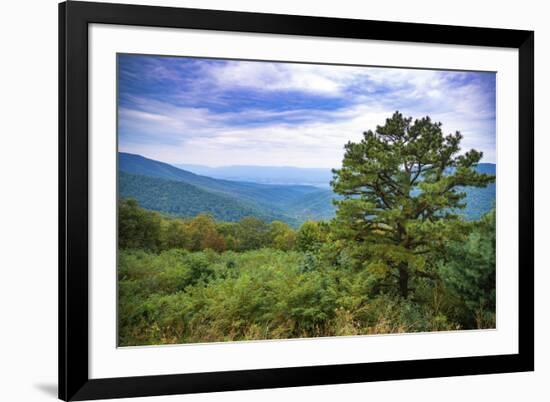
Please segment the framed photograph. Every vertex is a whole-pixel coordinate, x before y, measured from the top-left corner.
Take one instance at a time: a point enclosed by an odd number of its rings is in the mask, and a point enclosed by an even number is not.
[[[534,32],[527,31],[68,1],[59,6],[59,397],[65,401],[527,371],[534,370],[534,200]]]

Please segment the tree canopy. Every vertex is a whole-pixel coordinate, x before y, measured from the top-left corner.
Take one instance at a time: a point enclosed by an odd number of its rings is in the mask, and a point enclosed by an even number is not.
[[[341,169],[334,170],[333,190],[338,194],[336,217],[329,221],[307,220],[297,227],[280,220],[265,221],[255,214],[239,217],[223,213],[229,221],[217,220],[206,208],[190,217],[149,211],[140,201],[119,197],[118,212],[118,344],[122,346],[175,343],[232,341],[305,337],[436,331],[496,327],[496,217],[494,207],[478,220],[467,221],[460,212],[475,187],[485,187],[495,179],[479,162],[483,154],[477,150],[461,151],[461,133],[444,135],[440,124],[427,117],[414,121],[396,112],[385,124],[365,133],[360,141],[347,143]]]
[[[428,116],[414,121],[397,112],[382,125],[365,132],[360,142],[348,142],[345,146],[345,153],[341,169],[334,170],[333,190],[344,198],[335,202],[338,207],[335,228],[339,237],[350,242],[357,257],[364,261],[364,267],[378,279],[378,284],[383,287],[396,286],[403,299],[408,297],[411,281],[418,277],[437,279],[434,257],[444,252],[449,241],[465,238],[468,224],[455,212],[466,205],[462,202],[466,194],[461,189],[468,186],[483,187],[494,181],[494,176],[476,172],[475,167],[482,157],[482,152],[473,149],[461,154],[460,142],[463,138],[459,131],[445,136],[439,122],[433,122]]]

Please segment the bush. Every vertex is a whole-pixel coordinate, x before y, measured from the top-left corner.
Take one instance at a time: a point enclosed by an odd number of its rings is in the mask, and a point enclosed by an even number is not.
[[[410,295],[406,298],[400,296],[386,274],[382,260],[373,260],[360,244],[356,246],[331,238],[331,229],[324,223],[307,222],[296,232],[283,222],[265,223],[254,218],[246,218],[237,223],[217,222],[209,215],[201,215],[189,220],[173,219],[140,209],[134,201],[122,201],[119,205],[118,304],[118,343],[122,346],[179,343],[208,342],[433,331],[495,327],[495,212],[472,224],[472,230],[466,242],[450,244],[446,260],[436,261],[439,275],[434,278],[415,277],[410,282]]]

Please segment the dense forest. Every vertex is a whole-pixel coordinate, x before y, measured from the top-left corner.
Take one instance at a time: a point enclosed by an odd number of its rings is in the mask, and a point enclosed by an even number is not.
[[[482,154],[476,150],[460,153],[461,133],[443,135],[439,124],[427,118],[413,121],[397,113],[374,131],[367,131],[359,143],[347,143],[341,169],[333,170],[336,216],[327,220],[308,220],[294,227],[280,220],[267,221],[253,214],[228,221],[216,219],[212,214],[199,213],[189,219],[146,209],[136,200],[121,196],[118,207],[119,346],[268,339],[470,329],[495,327],[495,209],[476,220],[467,220],[458,212],[466,207],[467,189],[485,187],[494,183],[494,176],[477,169]]]
[[[219,220],[236,221],[243,217],[243,214],[256,216],[265,221],[282,220],[295,227],[305,220],[310,219],[320,220],[333,218],[334,214],[332,199],[334,195],[330,190],[308,185],[274,185],[252,182],[245,182],[217,179],[192,173],[164,163],[133,154],[119,153],[119,189],[121,197],[134,198],[148,209],[184,217],[194,217],[197,209],[211,214]]]
[[[187,218],[196,216],[200,212],[209,213],[218,220],[229,221],[237,221],[246,216],[255,216],[268,223],[274,220],[281,220],[295,228],[307,220],[330,220],[336,216],[336,207],[332,201],[343,197],[327,187],[331,180],[326,181],[324,187],[305,184],[317,177],[312,177],[311,169],[283,168],[260,169],[256,167],[242,167],[237,170],[243,179],[257,179],[257,175],[267,170],[267,175],[273,180],[280,174],[282,182],[292,182],[296,184],[270,184],[222,179],[205,176],[181,169],[165,163],[128,153],[119,153],[119,198],[134,198],[142,207],[169,215]],[[492,208],[495,197],[495,184],[491,183],[484,187],[465,187],[460,190],[466,193],[465,208],[456,211],[467,219],[475,221]],[[236,169],[207,169],[190,166],[198,172],[211,172],[218,175],[233,175]],[[496,169],[494,164],[480,164],[474,168],[477,172],[494,174]]]
[[[218,220],[236,221],[247,216],[254,216],[264,221],[280,220],[285,219],[288,223],[296,225],[297,221],[274,211],[258,207],[253,203],[235,199],[222,193],[211,192],[185,182],[132,174],[124,172],[119,172],[119,193],[122,198],[134,198],[144,208],[161,212],[169,215],[183,217],[191,217],[206,211]]]

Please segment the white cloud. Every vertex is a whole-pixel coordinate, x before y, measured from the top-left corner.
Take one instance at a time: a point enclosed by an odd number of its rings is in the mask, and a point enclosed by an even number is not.
[[[296,91],[334,96],[341,95],[343,90],[357,78],[366,74],[364,68],[341,66],[327,66],[285,63],[269,63],[246,61],[221,64],[209,65],[203,69],[205,74],[204,82],[216,82],[217,86],[225,89],[234,88],[247,88],[265,91]]]
[[[162,132],[169,134],[178,141],[170,146],[133,143],[127,143],[121,150],[133,152],[172,163],[191,163],[215,166],[237,164],[314,167],[339,167],[342,159],[344,143],[360,140],[363,132],[384,123],[385,119],[392,114],[393,110],[380,107],[357,105],[344,110],[321,112],[305,122],[298,124],[275,123],[256,126],[235,126],[223,124],[223,117],[218,114],[201,114],[201,124],[197,126],[175,122],[169,130],[164,126]],[[443,129],[449,133],[460,129],[465,134],[464,149],[473,148],[486,150],[486,160],[491,161],[491,144],[485,141],[485,135],[477,135],[487,128],[483,121],[455,119],[446,114],[434,114],[432,118],[445,122]],[[403,111],[407,115],[422,117],[419,112],[411,109]],[[139,126],[150,124],[148,116],[145,121],[135,123]],[[183,110],[175,115],[182,117],[187,115],[188,110]],[[159,129],[158,125],[152,124],[151,129]]]
[[[346,142],[360,140],[362,132],[380,125],[398,108],[405,115],[418,118],[428,115],[434,120],[443,122],[444,132],[460,131],[464,134],[463,149],[477,148],[485,152],[485,161],[495,162],[494,135],[494,110],[490,110],[484,89],[472,82],[461,84],[455,83],[462,73],[447,73],[439,71],[248,62],[231,62],[224,64],[206,64],[201,67],[202,78],[195,83],[196,89],[209,85],[215,92],[243,88],[261,91],[296,91],[323,96],[344,97],[352,102],[347,107],[334,110],[289,110],[249,109],[236,112],[213,112],[205,108],[176,106],[168,101],[161,101],[144,98],[130,98],[134,107],[121,109],[119,115],[122,129],[120,149],[172,163],[194,163],[214,166],[236,164],[317,167],[339,167],[343,154],[343,147]]]

